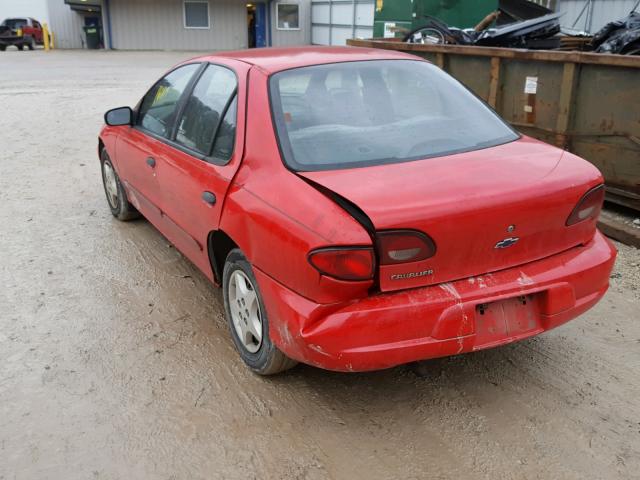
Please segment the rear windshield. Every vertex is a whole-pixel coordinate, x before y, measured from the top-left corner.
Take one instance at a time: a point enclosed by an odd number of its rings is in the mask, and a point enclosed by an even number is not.
[[[519,136],[487,106],[459,83],[438,68],[426,62],[407,60],[386,60],[340,63],[298,68],[277,73],[270,78],[270,86],[273,114],[285,163],[294,170],[305,171],[337,169],[409,161],[485,148],[516,140]]]
[[[17,19],[7,19],[3,22],[3,26],[5,26],[9,28],[14,30],[19,28],[23,28],[29,25],[26,19],[19,19],[15,18]]]

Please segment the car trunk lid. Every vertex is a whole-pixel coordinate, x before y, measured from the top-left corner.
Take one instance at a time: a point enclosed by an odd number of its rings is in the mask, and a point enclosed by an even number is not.
[[[418,230],[430,236],[436,244],[436,254],[423,261],[379,266],[379,284],[382,292],[441,283],[474,276],[516,266],[555,254],[587,241],[595,231],[595,220],[568,227],[564,224],[575,205],[588,188],[600,182],[600,173],[586,162],[566,152],[529,138],[523,138],[514,142],[478,151],[416,161],[352,169],[309,172],[299,172],[302,176],[353,203],[369,217],[376,231],[402,229]]]

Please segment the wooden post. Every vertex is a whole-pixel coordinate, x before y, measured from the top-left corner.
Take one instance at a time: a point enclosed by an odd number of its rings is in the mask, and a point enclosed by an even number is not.
[[[576,78],[576,63],[564,63],[561,85],[560,96],[558,106],[558,113],[556,125],[556,145],[561,148],[568,148],[568,137],[567,133],[569,129],[571,118],[571,110],[574,102]]]
[[[444,70],[445,68],[445,57],[443,53],[436,53],[436,62],[435,62],[438,67]]]
[[[498,92],[499,88],[500,66],[500,57],[491,57],[490,81],[490,85],[489,92],[488,103],[492,108],[496,109],[497,107]]]

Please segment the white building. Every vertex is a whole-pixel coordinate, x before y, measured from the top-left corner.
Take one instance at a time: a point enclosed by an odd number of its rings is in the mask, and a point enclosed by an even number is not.
[[[373,36],[374,0],[83,0],[0,0],[0,20],[10,17],[29,16],[48,23],[55,36],[57,48],[85,48],[86,44],[85,26],[96,26],[100,34],[100,45],[106,48],[129,50],[193,50],[214,51],[252,47],[315,44],[344,45],[348,38]],[[638,0],[533,0],[564,13],[561,22],[562,26],[594,33],[608,22],[627,16]]]
[[[213,51],[253,47],[309,44],[311,39],[310,0],[69,0],[0,0],[0,19],[16,16],[30,16],[47,23],[54,34],[57,48],[82,48],[86,46],[86,38],[83,27],[94,26],[99,30],[101,47],[126,50],[196,50]]]

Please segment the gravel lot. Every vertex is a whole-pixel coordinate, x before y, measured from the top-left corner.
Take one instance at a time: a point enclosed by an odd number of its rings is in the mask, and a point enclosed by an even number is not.
[[[202,478],[389,479],[459,478],[569,479],[640,478],[640,251],[622,245],[610,291],[602,302],[584,316],[548,334],[507,347],[368,374],[337,374],[303,366],[276,378],[264,379],[249,373],[235,353],[223,317],[220,293],[147,222],[118,223],[110,216],[102,189],[96,152],[97,136],[105,109],[135,103],[154,79],[175,62],[190,56],[186,53],[18,51],[0,53],[0,327],[0,479],[198,479]]]

